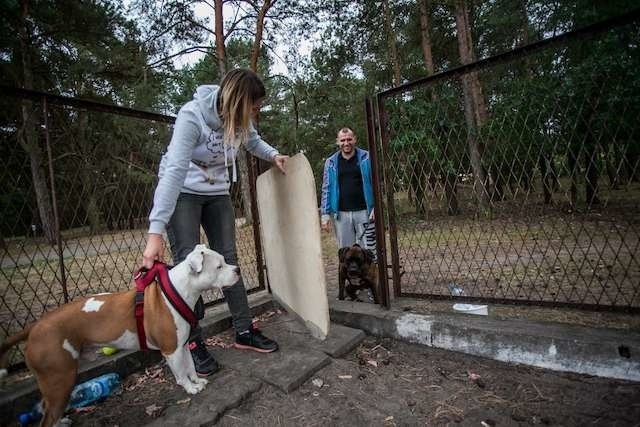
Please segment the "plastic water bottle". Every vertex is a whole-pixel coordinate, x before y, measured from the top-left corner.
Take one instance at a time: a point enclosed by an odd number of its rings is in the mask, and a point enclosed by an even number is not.
[[[92,379],[78,385],[74,388],[70,396],[67,409],[72,408],[79,408],[87,406],[101,399],[105,398],[111,394],[121,386],[121,377],[116,373],[110,373]],[[21,427],[23,427],[36,422],[41,419],[43,414],[42,409],[42,401],[39,401],[31,411],[22,413],[17,417]]]
[[[42,418],[42,401],[39,401],[32,409],[31,411],[22,413],[18,415],[18,421],[21,427],[23,427],[38,421]]]
[[[464,295],[464,291],[460,286],[455,283],[450,283],[446,285],[449,291],[452,296],[462,296]]]
[[[69,401],[68,408],[79,408],[87,406],[95,402],[108,396],[121,386],[121,377],[116,373],[110,373],[92,379],[76,386],[72,392]]]

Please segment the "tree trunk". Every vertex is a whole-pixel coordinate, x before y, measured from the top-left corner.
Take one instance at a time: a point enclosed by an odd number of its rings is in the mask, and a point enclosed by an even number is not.
[[[435,191],[437,179],[441,178],[444,184],[445,196],[445,208],[450,215],[451,213],[451,205],[455,206],[455,211],[457,214],[457,196],[455,176],[449,177],[449,168],[443,168],[442,163],[449,159],[430,159],[429,178],[430,190]],[[435,71],[429,27],[430,0],[419,0],[419,7],[421,43],[424,64],[427,71],[427,75],[433,75]],[[441,154],[447,152],[447,146],[446,134],[443,134],[442,138],[438,138],[438,142]],[[437,102],[437,96],[434,90],[430,89],[430,97],[432,102]]]
[[[473,47],[473,42],[471,30],[469,3],[465,0],[456,0],[456,27],[458,35],[458,44],[462,63],[467,64],[475,61],[476,57]],[[471,94],[473,102],[473,110],[477,126],[480,127],[485,124],[488,118],[488,110],[484,98],[481,84],[479,78],[478,73],[474,71],[468,74],[471,87]]]
[[[628,150],[626,155],[627,159],[628,169],[629,182],[640,182],[640,153],[634,151]]]
[[[618,170],[616,166],[618,164],[616,148],[617,142],[615,138],[611,143],[605,143],[604,150],[604,155],[606,171],[608,176],[610,188],[613,190],[618,190],[620,180]]]
[[[247,224],[253,223],[253,217],[251,207],[251,201],[250,180],[248,166],[250,159],[250,154],[245,150],[239,150],[238,163],[240,175],[242,197],[243,201],[244,214]],[[263,37],[264,23],[265,16],[270,8],[274,3],[270,0],[263,0],[262,6],[258,14],[256,24],[256,31],[250,58],[251,70],[257,73],[257,66],[261,51],[261,42]],[[258,125],[256,117],[256,127]]]
[[[427,75],[431,75],[435,72],[429,28],[429,18],[430,0],[420,0],[419,6],[420,8],[420,23],[421,45],[425,67],[427,71]],[[432,100],[435,95],[432,91]]]
[[[478,72],[468,72],[469,89],[471,98],[473,113],[476,125],[475,129],[476,135],[475,137],[478,148],[480,159],[485,158],[487,152],[490,147],[483,140],[481,136],[482,129],[484,125],[488,120],[489,114]],[[465,0],[456,0],[456,27],[458,35],[458,42],[462,64],[468,64],[476,61],[476,57],[473,46],[472,27],[470,20],[471,12],[470,8],[472,4]],[[489,169],[488,174],[480,160],[480,167],[485,178],[483,185],[484,189],[487,193],[487,201],[490,205],[491,200],[504,200],[504,193],[503,189],[504,181],[499,172],[499,167],[495,164],[495,160],[492,155],[489,164]],[[491,191],[489,191],[489,184],[491,184]]]
[[[78,117],[78,128],[77,130],[78,142],[81,152],[82,169],[81,174],[83,178],[83,196],[82,198],[85,202],[86,219],[91,233],[99,231],[102,221],[97,194],[95,190],[96,186],[95,178],[92,173],[94,168],[92,160],[93,156],[86,137],[87,131],[89,125],[88,114],[86,110],[79,110]],[[124,205],[120,211],[120,216],[127,209]]]
[[[251,60],[250,64],[251,68],[254,72],[257,71],[258,60],[261,52],[261,44],[263,36],[264,25],[264,21],[266,14],[272,5],[271,0],[263,0],[263,3],[261,7],[257,17],[256,28],[256,32],[254,42],[251,53]]]
[[[547,205],[551,204],[552,198],[552,188],[550,172],[548,165],[548,159],[545,152],[541,151],[539,158],[539,166],[541,173],[541,177],[543,190],[544,204]]]
[[[243,212],[247,224],[253,223],[253,217],[251,207],[250,179],[249,178],[248,163],[250,154],[244,149],[240,149],[237,154],[238,170],[239,171],[240,187],[243,205]]]
[[[482,150],[478,137],[478,126],[483,123],[483,113],[478,112],[480,95],[476,92],[479,87],[479,80],[471,72],[461,77],[463,89],[465,120],[467,124],[467,141],[470,160],[474,176],[474,189],[481,217],[491,217],[490,206],[488,195],[486,174],[482,166]],[[468,11],[465,0],[456,0],[455,14],[459,54],[464,65],[473,61],[472,49],[470,44],[471,40],[471,33],[468,21]]]
[[[224,0],[214,0],[215,4],[215,33],[216,57],[218,65],[219,76],[220,80],[226,74],[226,59],[225,44],[224,29],[223,6]]]
[[[396,35],[393,28],[392,22],[392,18],[388,0],[383,0],[382,3],[383,9],[385,33],[386,33],[387,37],[389,61],[393,74],[393,82],[394,86],[398,86],[402,84],[401,74],[396,43]]]
[[[425,171],[427,159],[423,152],[424,151],[419,151],[415,158],[411,162],[411,166],[412,174],[411,172],[410,183],[411,189],[415,197],[416,214],[423,219],[427,219],[426,216],[427,211],[425,206],[426,192],[426,181],[427,175]]]
[[[292,148],[291,146],[289,152],[292,155],[298,152],[297,141],[298,141],[299,119],[299,108],[298,101],[296,93],[295,88],[292,87],[292,97],[294,116],[294,132],[292,142]]]
[[[570,143],[568,149],[568,164],[570,176],[570,189],[569,193],[571,210],[575,210],[577,206],[577,199],[578,177],[578,171],[579,167],[578,162],[578,156],[576,150],[575,143]]]
[[[21,116],[22,122],[18,131],[18,140],[20,145],[29,154],[31,172],[41,225],[44,236],[52,245],[56,243],[57,237],[52,203],[46,177],[46,166],[44,160],[45,156],[38,142],[37,125],[34,117],[33,102],[26,100],[21,100]],[[21,0],[21,22],[19,32],[20,57],[22,66],[23,88],[28,89],[33,89],[33,79],[30,61],[30,43],[27,30],[28,0]]]
[[[588,136],[589,141],[586,141],[584,155],[586,168],[585,175],[585,190],[586,202],[588,209],[593,205],[601,204],[598,196],[598,192],[599,168],[597,163],[598,151],[598,145],[591,136]]]

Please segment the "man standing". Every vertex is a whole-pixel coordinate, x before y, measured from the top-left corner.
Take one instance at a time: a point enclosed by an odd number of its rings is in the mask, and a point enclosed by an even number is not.
[[[337,135],[337,144],[340,149],[326,160],[324,168],[321,201],[321,218],[323,231],[330,231],[330,218],[335,229],[338,248],[347,247],[357,243],[362,247],[367,248],[363,237],[365,224],[373,217],[373,193],[369,152],[355,147],[357,140],[353,131],[347,127],[340,129]]]

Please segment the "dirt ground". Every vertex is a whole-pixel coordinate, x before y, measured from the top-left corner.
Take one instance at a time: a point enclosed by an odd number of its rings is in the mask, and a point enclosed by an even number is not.
[[[478,426],[546,425],[583,426],[588,425],[631,426],[640,424],[640,384],[558,373],[522,366],[514,366],[486,359],[408,344],[388,339],[378,339],[370,337],[352,353],[326,367],[314,376],[324,382],[319,388],[310,380],[289,396],[266,386],[242,406],[227,413],[219,423],[224,426],[257,425],[348,425],[352,426],[385,425],[449,425]]]
[[[217,423],[222,426],[288,426],[343,425],[353,426],[396,425],[524,426],[529,425],[584,426],[640,426],[640,383],[561,373],[525,366],[513,365],[482,358],[410,344],[390,339],[368,337],[354,351],[324,367],[290,395],[265,384],[238,407],[229,411]],[[70,415],[74,426],[140,426],[161,417],[168,406],[179,406],[188,411],[192,400],[175,382],[167,365],[163,362],[125,380],[122,392],[112,395],[100,404]],[[225,346],[231,343],[231,331],[208,339],[208,345]],[[267,321],[277,321],[278,316],[273,316]],[[232,368],[223,368],[219,375]],[[215,386],[215,375],[210,386]]]

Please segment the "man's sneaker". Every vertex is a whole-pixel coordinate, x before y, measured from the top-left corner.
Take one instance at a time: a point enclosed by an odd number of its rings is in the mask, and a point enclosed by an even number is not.
[[[188,346],[192,356],[197,374],[202,377],[210,376],[219,370],[219,365],[213,357],[207,350],[205,344],[200,336],[192,341],[189,341]]]
[[[238,349],[251,350],[262,353],[270,353],[278,350],[278,344],[274,341],[264,336],[261,331],[253,326],[252,326],[247,330],[236,334],[236,340],[234,347]]]

